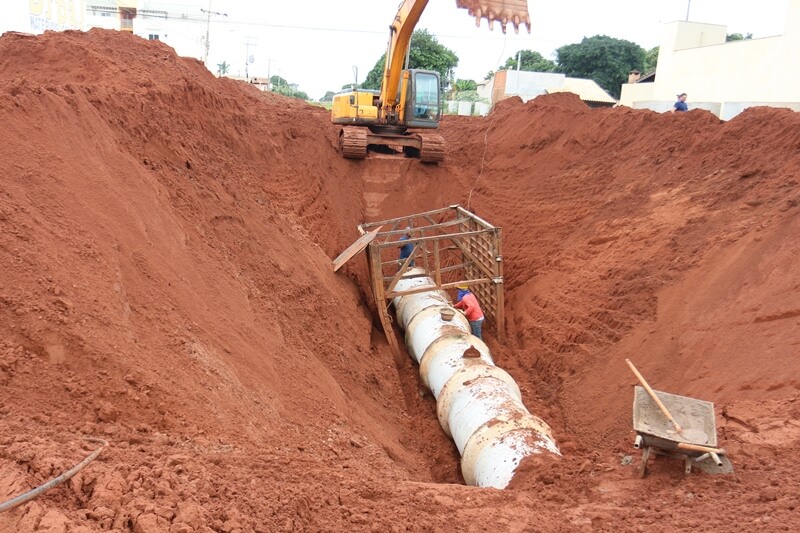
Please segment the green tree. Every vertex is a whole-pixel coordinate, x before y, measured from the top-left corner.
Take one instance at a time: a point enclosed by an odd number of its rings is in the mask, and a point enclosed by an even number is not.
[[[753,34],[752,33],[748,33],[744,36],[740,33],[732,33],[734,34],[730,34],[726,35],[726,42],[736,41],[743,40],[748,40],[752,39]]]
[[[632,70],[643,70],[646,51],[642,47],[629,41],[613,38],[603,35],[597,35],[592,37],[585,38],[579,43],[565,45],[556,50],[558,68],[568,76],[593,79],[615,98],[619,98],[621,91],[621,84],[627,82],[628,72]]]
[[[495,72],[491,70],[485,75],[484,80],[485,81],[490,80],[494,76]]]
[[[556,63],[543,57],[539,52],[528,50],[521,50],[519,54],[519,61],[521,64],[519,70],[538,72],[553,72],[557,71],[557,67]],[[505,64],[501,69],[506,70],[517,70],[518,56],[515,55],[508,58]]]
[[[308,96],[304,91],[299,91],[296,84],[287,84],[273,87],[273,92],[284,95],[289,97],[296,98],[304,100],[308,100]]]
[[[218,74],[219,76],[223,76],[227,74],[229,72],[230,66],[226,61],[221,62],[223,63],[217,64],[218,70]]]
[[[458,58],[455,53],[439,43],[436,36],[423,29],[413,31],[410,45],[409,68],[431,70],[439,72],[444,87],[448,87],[453,81],[455,68],[458,64]],[[380,89],[383,78],[386,54],[384,53],[369,73],[361,87],[367,89]]]
[[[450,97],[454,99],[455,95],[460,93],[475,92],[477,89],[477,84],[474,80],[458,79],[453,82],[451,86]]]
[[[469,90],[467,91],[460,91],[454,93],[452,99],[459,101],[478,102],[489,103],[487,99],[479,95],[477,91],[473,90]]]
[[[270,80],[272,92],[286,96],[306,100],[310,99],[306,93],[299,90],[297,84],[290,83],[285,79],[276,75],[270,76]]]
[[[659,51],[659,47],[657,46],[646,52],[644,62],[644,68],[642,72],[646,74],[652,72],[657,69],[657,64]]]
[[[332,101],[335,94],[333,91],[327,91],[323,97],[318,101],[323,102],[330,102]]]
[[[473,91],[477,90],[477,84],[474,80],[458,79],[453,83],[453,91]]]

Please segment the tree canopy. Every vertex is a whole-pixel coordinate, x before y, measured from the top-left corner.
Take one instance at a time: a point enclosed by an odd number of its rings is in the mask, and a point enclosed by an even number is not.
[[[742,33],[735,33],[731,34],[727,34],[726,37],[726,42],[736,41],[743,40],[748,40],[752,39],[753,35],[752,33],[748,33],[745,35],[740,34]]]
[[[309,98],[306,92],[298,90],[298,85],[290,83],[285,79],[276,75],[269,77],[273,92],[287,96],[304,100],[308,100]]]
[[[505,64],[500,68],[503,70],[517,70],[518,57],[520,62],[519,70],[537,72],[556,72],[558,68],[555,62],[545,58],[538,52],[529,50],[521,50],[518,55],[511,56],[507,59]]]
[[[602,35],[598,35],[591,37],[585,38],[579,43],[562,46],[556,50],[558,68],[569,77],[589,78],[595,81],[615,98],[619,98],[621,91],[621,84],[626,82],[630,70],[643,70],[646,52],[642,47],[635,43]]]
[[[458,63],[458,58],[455,53],[439,43],[435,35],[431,34],[426,29],[420,29],[413,32],[410,45],[409,68],[431,70],[439,72],[444,87],[448,87],[454,81],[454,70]],[[367,76],[361,87],[367,89],[380,89],[383,77],[386,54],[384,53]]]
[[[644,66],[643,73],[649,73],[656,70],[659,52],[660,48],[657,46],[646,52],[644,60]]]

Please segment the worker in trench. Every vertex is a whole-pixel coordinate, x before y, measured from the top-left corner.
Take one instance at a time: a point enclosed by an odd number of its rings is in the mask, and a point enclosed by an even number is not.
[[[402,265],[405,261],[412,253],[414,248],[414,244],[406,242],[400,246],[399,258],[398,262]],[[399,238],[399,242],[407,241],[410,239],[411,227],[406,227],[406,233]],[[409,268],[415,266],[414,260],[412,259],[409,264]]]
[[[463,311],[466,317],[469,322],[472,334],[481,339],[482,339],[482,327],[484,320],[484,315],[476,298],[467,285],[458,285],[457,303],[453,307]]]

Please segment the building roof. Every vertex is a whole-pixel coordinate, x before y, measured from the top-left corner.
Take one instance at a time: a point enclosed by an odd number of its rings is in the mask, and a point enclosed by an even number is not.
[[[577,94],[583,101],[616,104],[617,100],[610,95],[593,80],[589,79],[575,78],[565,77],[563,86],[558,88],[548,89],[547,93],[566,92],[571,92]]]
[[[635,83],[650,83],[655,82],[656,78],[656,70],[654,70],[641,76]]]

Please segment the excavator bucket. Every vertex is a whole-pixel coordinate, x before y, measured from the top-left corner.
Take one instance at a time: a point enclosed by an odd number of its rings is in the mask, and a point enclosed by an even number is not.
[[[518,33],[520,25],[525,24],[529,33],[531,32],[531,24],[528,9],[528,4],[527,0],[456,0],[457,7],[467,9],[470,14],[475,17],[476,25],[480,26],[481,19],[485,18],[488,22],[490,30],[493,30],[495,20],[499,21],[503,32],[506,33],[507,24],[510,23],[514,26],[515,32]]]

